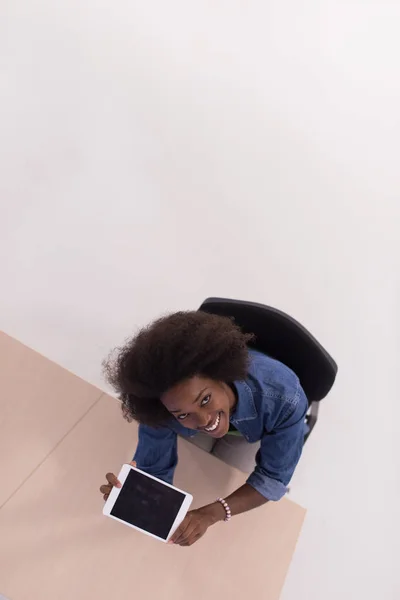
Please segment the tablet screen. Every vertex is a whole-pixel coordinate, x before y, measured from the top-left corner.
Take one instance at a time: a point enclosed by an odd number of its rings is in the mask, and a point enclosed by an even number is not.
[[[111,515],[161,538],[166,540],[185,498],[184,494],[161,483],[135,470],[130,470],[116,501],[110,513]]]

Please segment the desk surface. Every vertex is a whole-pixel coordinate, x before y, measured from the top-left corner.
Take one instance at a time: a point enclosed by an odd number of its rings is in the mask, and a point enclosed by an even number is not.
[[[123,421],[117,401],[7,336],[1,336],[0,355],[7,352],[8,345],[13,348],[13,356],[7,363],[7,400],[1,389],[1,432],[6,431],[10,459],[0,452],[1,474],[13,472],[9,465],[25,464],[22,482],[20,476],[5,482],[7,499],[0,511],[0,591],[12,600],[107,600],[134,594],[136,598],[165,598],[201,600],[211,597],[241,598],[247,593],[263,599],[278,599],[306,511],[287,499],[236,517],[228,524],[220,523],[209,530],[202,540],[190,548],[167,546],[101,515],[103,500],[98,490],[107,471],[118,471],[121,463],[131,459],[137,440],[137,426]],[[230,493],[244,481],[244,475],[181,439],[179,449],[180,461],[176,476],[176,484],[192,493],[198,506]],[[23,361],[33,367],[27,370],[22,399],[19,378]],[[48,410],[39,390],[45,389],[52,408],[61,404],[57,409]],[[32,422],[26,442],[20,431]],[[42,402],[39,419],[35,407],[38,401]],[[23,419],[17,418],[22,408],[25,415]],[[32,444],[36,449],[32,456],[29,449]]]

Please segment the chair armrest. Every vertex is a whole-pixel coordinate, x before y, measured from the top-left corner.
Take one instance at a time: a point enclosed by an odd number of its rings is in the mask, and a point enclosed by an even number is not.
[[[318,417],[319,406],[319,402],[313,401],[310,406],[310,409],[306,417],[306,422],[309,428],[307,434],[305,435],[304,442],[305,443],[310,435],[317,421]]]

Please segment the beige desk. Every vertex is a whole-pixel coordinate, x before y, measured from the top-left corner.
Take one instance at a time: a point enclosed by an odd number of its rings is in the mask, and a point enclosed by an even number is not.
[[[122,463],[131,459],[137,441],[137,427],[122,420],[118,403],[107,395],[6,336],[0,334],[0,365],[7,359],[7,368],[1,379],[0,422],[1,444],[0,448],[1,498],[6,499],[0,511],[0,593],[12,600],[105,600],[120,598],[192,600],[227,597],[233,600],[247,594],[265,600],[278,599],[305,514],[304,509],[286,499],[233,519],[229,524],[221,523],[210,529],[204,538],[190,548],[167,546],[102,516],[102,499],[98,489],[107,470],[117,471]],[[244,476],[191,444],[181,441],[176,483],[193,494],[197,506],[229,493],[244,481]]]

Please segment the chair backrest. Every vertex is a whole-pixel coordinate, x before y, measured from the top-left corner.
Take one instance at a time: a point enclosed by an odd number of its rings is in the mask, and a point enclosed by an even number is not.
[[[285,364],[296,373],[307,396],[309,403],[322,400],[327,394],[334,383],[337,371],[337,366],[334,360],[321,345],[303,326],[290,316],[276,309],[258,303],[218,298],[209,298],[203,302],[199,310],[214,314],[232,317],[244,332],[255,334],[255,340],[252,346]]]

